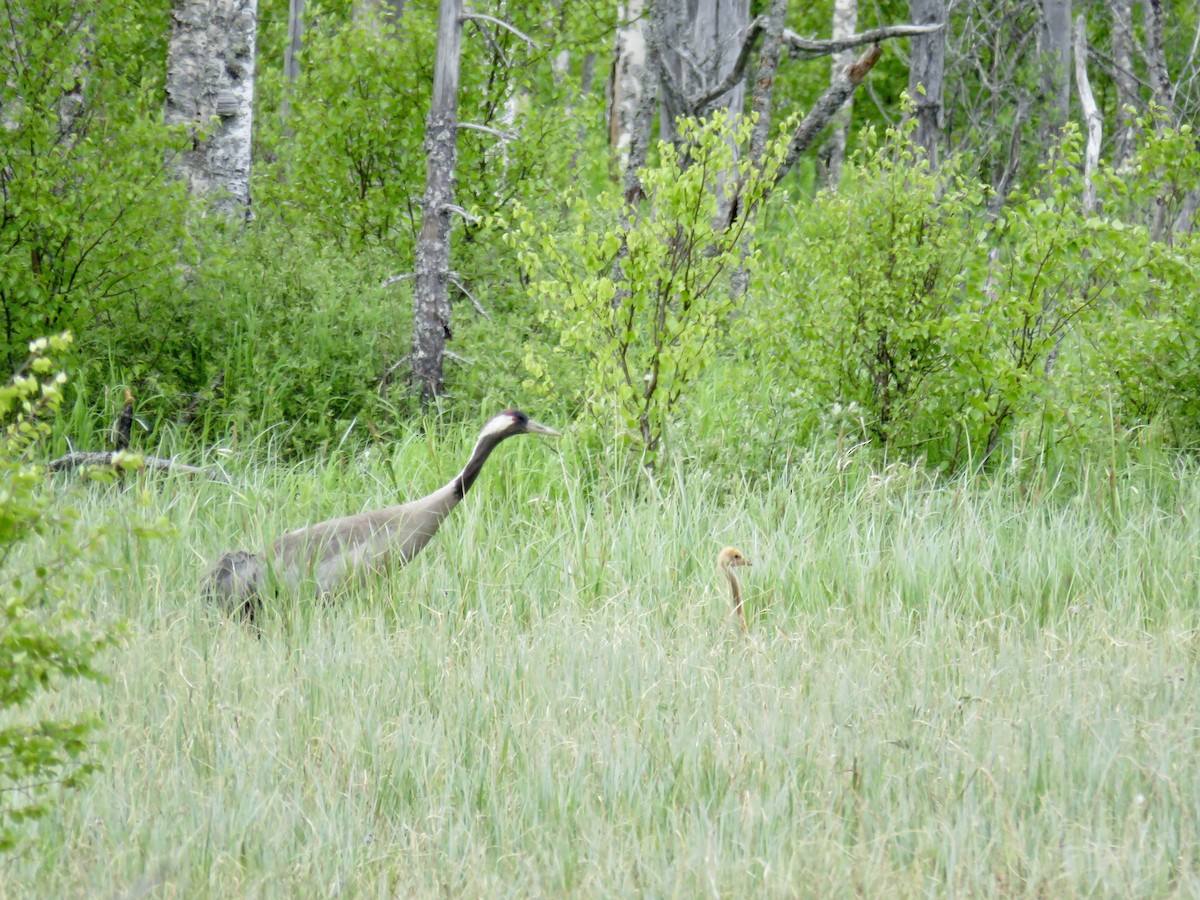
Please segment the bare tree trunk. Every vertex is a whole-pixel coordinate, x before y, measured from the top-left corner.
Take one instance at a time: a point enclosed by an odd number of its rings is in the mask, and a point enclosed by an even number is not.
[[[1046,142],[1058,136],[1070,114],[1070,61],[1072,50],[1072,27],[1071,0],[1041,0],[1041,25],[1038,35],[1039,49],[1042,60],[1042,90],[1046,99],[1044,120],[1042,124],[1042,135]]]
[[[1172,87],[1168,72],[1164,47],[1164,16],[1161,0],[1144,0],[1145,27],[1146,35],[1146,52],[1149,69],[1151,89],[1154,102],[1168,112],[1172,112],[1174,108]]]
[[[1102,120],[1091,88],[1087,70],[1088,46],[1086,30],[1086,17],[1081,13],[1075,21],[1075,72],[1081,107],[1085,118],[1087,137],[1085,150],[1083,214],[1090,217],[1096,210],[1096,190],[1093,178],[1098,165],[1102,132]]]
[[[621,170],[627,165],[633,140],[633,127],[639,102],[645,90],[647,52],[645,12],[645,0],[631,0],[619,6],[618,14],[621,22],[616,34],[615,53],[609,84],[609,108],[608,113],[609,145]]]
[[[623,178],[624,197],[626,204],[623,216],[632,216],[632,211],[643,195],[639,172],[646,164],[655,108],[658,102],[661,81],[662,57],[661,50],[668,4],[664,2],[653,4],[645,32],[646,40],[646,53],[644,74],[630,129],[630,145]],[[625,250],[622,246],[616,265],[618,269]]]
[[[847,131],[851,120],[853,107],[853,93],[833,118],[830,136],[821,155],[825,158],[824,171],[818,174],[822,187],[835,192],[840,184],[847,143]],[[855,33],[857,28],[857,0],[834,0],[831,39],[841,40]],[[848,66],[853,63],[855,54],[851,48],[833,54],[831,58],[831,84],[835,82]]]
[[[448,291],[450,246],[451,212],[457,155],[457,109],[462,21],[462,0],[440,0],[433,93],[425,140],[427,170],[421,230],[415,251],[415,285],[411,360],[413,386],[418,389],[422,403],[427,404],[443,392],[445,344],[451,336]]]
[[[176,158],[176,168],[194,196],[211,196],[216,210],[232,217],[248,217],[250,209],[251,146],[257,11],[257,0],[180,0],[174,4],[168,54],[167,93],[165,116],[167,125],[180,125],[193,129],[192,147]]]
[[[284,82],[280,111],[281,120],[286,124],[290,118],[291,97],[299,77],[299,65],[297,57],[302,48],[303,40],[303,26],[305,6],[305,0],[289,0],[288,29],[288,42],[285,46],[283,66]]]
[[[1109,9],[1112,21],[1111,34],[1114,77],[1117,99],[1117,125],[1112,163],[1115,169],[1120,169],[1132,155],[1136,147],[1136,114],[1141,105],[1138,81],[1133,71],[1132,48],[1133,44],[1132,27],[1132,0],[1110,0]]]
[[[750,155],[754,165],[760,165],[764,155],[770,131],[773,92],[779,61],[788,8],[788,0],[771,0],[765,25],[751,105],[752,112],[756,117],[751,136]]]
[[[774,85],[782,44],[782,39],[787,17],[788,0],[772,0],[766,21],[752,99],[752,112],[755,117],[750,144],[750,159],[755,168],[761,168],[770,132],[771,112]],[[749,273],[746,263],[749,246],[743,242],[741,263],[731,276],[731,295],[736,300],[741,298],[747,293],[749,286]],[[739,212],[737,202],[728,205],[726,227],[731,226]]]
[[[670,88],[662,91],[663,109],[660,123],[662,139],[674,142],[677,137],[674,121],[681,116],[704,117],[720,107],[740,116],[745,104],[745,81],[741,78],[719,95],[697,105],[693,100],[721,84],[737,63],[749,22],[749,0],[658,0],[670,6],[664,22],[661,51],[664,80]]]
[[[908,91],[915,106],[916,126],[912,142],[924,149],[931,170],[937,168],[939,161],[939,151],[944,125],[943,93],[944,86],[945,29],[926,35],[910,38],[911,56]],[[945,0],[909,0],[910,15],[914,25],[944,23],[946,19]]]
[[[1145,50],[1149,71],[1152,97],[1155,105],[1159,108],[1156,113],[1157,128],[1163,128],[1173,120],[1173,93],[1167,68],[1163,40],[1163,12],[1161,0],[1144,0],[1145,29],[1146,33]],[[1170,197],[1161,193],[1156,199],[1150,229],[1152,240],[1162,241],[1167,235]]]

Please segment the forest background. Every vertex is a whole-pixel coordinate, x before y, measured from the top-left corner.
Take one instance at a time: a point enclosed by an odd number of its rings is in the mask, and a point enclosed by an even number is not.
[[[8,11],[0,282],[4,354],[14,370],[38,336],[73,331],[71,442],[91,450],[131,387],[149,445],[174,432],[207,446],[265,434],[287,456],[365,443],[410,427],[419,404],[474,421],[493,407],[530,406],[552,420],[588,423],[604,441],[627,432],[651,456],[662,438],[689,459],[765,472],[795,449],[848,433],[888,456],[950,469],[981,463],[1000,445],[1039,455],[1147,426],[1178,448],[1195,440],[1197,147],[1190,123],[1200,102],[1195,12],[1188,4],[1078,3],[1007,3],[914,4],[911,18],[947,19],[944,30],[889,41],[845,112],[796,159],[772,160],[765,139],[777,135],[780,155],[802,116],[830,89],[829,49],[799,36],[829,33],[830,4],[660,6],[661,23],[639,6],[523,4],[460,21],[454,178],[428,218],[442,218],[436,262],[417,252],[426,208],[426,129],[439,54],[434,4],[290,4],[275,3],[234,5],[227,19],[198,5],[38,3]],[[839,5],[838,36],[906,23],[907,5]],[[730,154],[654,112],[663,102],[718,130],[730,107],[749,119],[725,124]],[[867,46],[860,41],[832,64],[836,76]],[[620,322],[605,298],[628,296]]]

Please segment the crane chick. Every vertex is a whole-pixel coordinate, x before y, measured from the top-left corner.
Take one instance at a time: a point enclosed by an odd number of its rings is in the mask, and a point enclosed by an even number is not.
[[[427,496],[398,505],[324,521],[291,532],[276,540],[264,555],[237,550],[224,555],[207,576],[201,589],[204,596],[231,613],[243,612],[252,622],[269,584],[291,589],[311,581],[319,595],[325,595],[354,576],[380,571],[390,564],[404,565],[425,547],[442,523],[470,489],[492,450],[506,438],[523,433],[558,437],[560,433],[529,418],[525,413],[514,409],[499,413],[486,423],[464,468],[447,484]]]
[[[738,549],[729,545],[720,551],[717,558],[717,569],[727,579],[731,590],[733,607],[738,619],[742,631],[746,634],[747,628],[739,580],[734,570],[738,567],[752,565],[751,561]]]

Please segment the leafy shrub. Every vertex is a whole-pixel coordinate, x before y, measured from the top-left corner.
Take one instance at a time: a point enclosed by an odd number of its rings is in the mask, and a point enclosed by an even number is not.
[[[279,451],[301,453],[335,443],[358,428],[363,436],[368,422],[379,424],[390,416],[389,397],[404,392],[389,386],[388,370],[408,352],[410,304],[405,286],[381,287],[386,269],[377,256],[364,251],[351,258],[302,230],[288,230],[265,221],[249,227],[237,243],[213,252],[191,290],[196,315],[190,342],[203,353],[195,362],[203,373],[199,381],[219,384],[215,397],[204,405],[196,426],[225,435],[234,427],[247,435],[270,433]]]
[[[773,262],[767,304],[759,321],[759,336],[774,369],[784,368],[803,390],[796,395],[821,410],[852,411],[863,433],[883,452],[951,468],[986,459],[1019,422],[1035,415],[1052,425],[1059,411],[1058,356],[1077,349],[1077,329],[1112,309],[1121,285],[1146,274],[1147,256],[1145,237],[1116,219],[1084,216],[1080,208],[1079,136],[1070,130],[1034,185],[1015,193],[999,218],[989,218],[984,187],[957,172],[952,161],[933,174],[902,132],[890,131],[882,145],[858,158],[837,195],[823,195],[798,214],[791,250]]]
[[[139,9],[107,0],[95,4],[66,0],[31,4],[7,4],[0,8],[0,29],[6,34],[0,85],[0,179],[2,203],[0,218],[0,349],[10,370],[23,361],[28,343],[38,335],[67,328],[88,336],[93,347],[99,334],[120,355],[138,354],[147,342],[157,346],[178,319],[179,306],[158,302],[172,294],[179,278],[177,259],[185,244],[183,187],[169,183],[165,170],[176,139],[161,125],[161,93],[129,88],[141,75],[136,61],[146,49],[137,42],[144,33]]]
[[[30,461],[30,453],[49,432],[48,421],[61,403],[64,374],[56,373],[46,351],[62,352],[69,340],[62,336],[34,342],[29,360],[0,392],[0,510],[0,779],[0,849],[9,849],[17,839],[19,823],[45,814],[53,786],[73,787],[95,769],[90,738],[97,724],[93,718],[56,718],[28,712],[38,697],[70,680],[103,680],[95,665],[99,654],[113,642],[114,634],[82,619],[71,607],[71,592],[91,540],[80,543],[71,532],[73,512],[60,503],[52,507],[42,468]],[[23,546],[34,533],[51,537],[49,550],[31,559],[21,555]]]
[[[751,120],[731,128],[719,113],[702,123],[681,122],[682,152],[664,142],[659,145],[659,163],[642,171],[640,180],[647,199],[641,208],[627,208],[615,190],[594,199],[573,198],[574,230],[565,236],[518,210],[509,240],[519,248],[519,259],[542,306],[542,322],[557,340],[550,359],[531,351],[525,361],[533,380],[551,393],[578,395],[599,423],[614,415],[628,434],[635,435],[649,460],[658,452],[672,411],[708,363],[738,301],[729,288],[726,278],[742,261],[753,235],[752,218],[776,170],[782,145],[776,145],[765,171],[758,169],[743,153],[740,159],[734,149],[748,142]],[[742,215],[728,228],[718,222],[723,185],[738,184]]]

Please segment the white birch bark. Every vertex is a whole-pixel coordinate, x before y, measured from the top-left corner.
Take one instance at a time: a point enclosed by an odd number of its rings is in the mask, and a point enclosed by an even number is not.
[[[1095,212],[1097,201],[1094,175],[1099,163],[1099,157],[1102,134],[1102,120],[1091,88],[1087,70],[1088,47],[1085,16],[1080,13],[1075,22],[1075,76],[1082,110],[1084,114],[1087,134],[1083,177],[1084,181],[1084,194],[1082,206],[1084,215],[1089,216]]]
[[[193,133],[192,145],[175,159],[176,168],[194,196],[210,198],[216,210],[232,217],[248,217],[250,206],[251,145],[257,10],[257,0],[180,0],[173,5],[169,46],[165,123],[187,127]]]
[[[825,147],[826,165],[823,175],[823,187],[836,192],[839,185],[847,145],[847,130],[852,117],[853,98],[852,94],[847,97],[844,105],[834,117],[831,127],[831,132]],[[839,40],[855,33],[857,26],[857,0],[834,0],[831,39]],[[831,85],[855,60],[855,51],[848,49],[831,55]]]
[[[627,165],[633,140],[634,121],[639,101],[643,95],[646,72],[647,45],[646,41],[645,0],[629,0],[619,6],[619,19],[621,23],[616,33],[613,68],[610,78],[608,119],[609,145],[622,172]]]

